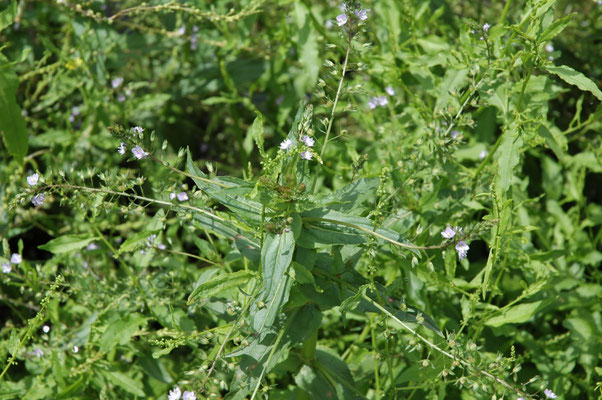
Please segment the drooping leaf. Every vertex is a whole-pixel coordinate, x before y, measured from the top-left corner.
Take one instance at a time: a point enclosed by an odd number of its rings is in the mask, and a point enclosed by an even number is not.
[[[544,69],[549,72],[554,74],[569,84],[576,86],[583,91],[587,91],[594,95],[598,100],[602,101],[602,92],[595,83],[580,72],[573,69],[573,68],[563,65],[559,66],[545,66]]]
[[[537,302],[519,304],[508,308],[499,315],[494,316],[485,321],[485,324],[492,327],[499,327],[506,324],[522,323],[527,321],[535,314],[544,301],[535,301]]]
[[[509,128],[503,135],[501,144],[499,148],[498,165],[498,172],[497,176],[498,190],[503,192],[507,191],[511,184],[514,171],[520,160],[520,150],[523,142],[515,129]]]
[[[5,56],[0,53],[0,132],[7,150],[20,164],[27,153],[28,143],[28,135],[27,128],[20,109],[16,99],[16,93],[19,82],[17,77]]]

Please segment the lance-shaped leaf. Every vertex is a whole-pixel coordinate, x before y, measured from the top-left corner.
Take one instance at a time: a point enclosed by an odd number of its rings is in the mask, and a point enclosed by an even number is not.
[[[271,234],[266,236],[263,246],[261,256],[261,265],[262,271],[261,275],[262,283],[262,287],[257,300],[251,307],[252,325],[257,332],[261,332],[266,328],[272,325],[281,309],[288,299],[292,280],[287,273],[289,267],[292,262],[295,244],[292,232],[285,232],[281,234]]]
[[[244,285],[251,279],[255,277],[255,274],[249,271],[238,271],[238,272],[222,274],[214,277],[196,287],[190,295],[187,302],[188,306],[198,299],[209,298],[218,294],[224,291]]]

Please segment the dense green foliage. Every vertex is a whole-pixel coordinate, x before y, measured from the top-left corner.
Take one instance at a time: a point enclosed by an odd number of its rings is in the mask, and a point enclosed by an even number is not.
[[[355,2],[268,0],[36,1],[0,1],[0,263],[0,399],[177,399],[182,391],[185,399],[548,399],[595,399],[602,395],[602,90],[602,3],[588,0],[455,1],[449,0],[387,0]]]

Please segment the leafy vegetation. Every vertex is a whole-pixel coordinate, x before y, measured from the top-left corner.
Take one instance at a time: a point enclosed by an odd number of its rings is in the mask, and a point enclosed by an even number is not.
[[[266,0],[214,1],[112,1],[108,0],[31,2],[10,0],[0,6],[0,202],[1,270],[0,399],[311,399],[595,399],[602,395],[602,202],[602,66],[602,3],[593,1],[543,0],[492,2],[421,0],[351,2]]]

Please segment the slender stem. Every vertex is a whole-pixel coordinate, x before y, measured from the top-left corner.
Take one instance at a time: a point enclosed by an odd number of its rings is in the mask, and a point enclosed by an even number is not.
[[[147,197],[124,192],[120,192],[107,189],[92,188],[84,186],[65,184],[53,184],[51,185],[47,185],[42,188],[55,189],[62,189],[60,188],[69,189],[80,190],[97,193],[103,193],[127,197],[151,203],[169,206],[175,206],[180,208],[192,210],[209,216],[220,221],[225,221],[224,219],[212,213],[201,208],[185,204],[179,204]]]
[[[320,152],[320,158],[324,159],[323,158],[327,144],[328,144],[333,122],[336,109],[341,92],[347,68],[351,47],[352,35],[349,33],[348,38],[347,48],[341,76],[331,112],[328,125],[327,127],[325,139]],[[314,176],[310,192],[314,192],[317,181],[318,173],[320,166],[318,166],[318,170]]]
[[[519,389],[516,388],[502,379],[497,377],[490,373],[475,366],[464,360],[457,357],[446,351],[420,334],[398,318],[393,314],[372,299],[364,293],[362,296],[365,300],[369,302],[390,318],[394,320],[412,334],[417,337],[431,348],[439,352],[445,356],[458,362],[468,368],[473,370],[477,373],[488,377],[494,380],[503,386],[515,392],[520,395],[532,400],[533,400],[533,397]]]
[[[192,179],[202,180],[201,181],[219,186],[225,188],[229,187],[225,184],[192,174],[188,173],[177,168],[173,167],[159,159],[146,149],[144,149],[148,154],[148,156],[163,166],[169,169],[174,172],[181,174]]]
[[[512,0],[507,0],[501,15],[499,21],[498,19],[498,24],[502,24],[509,10]]]

